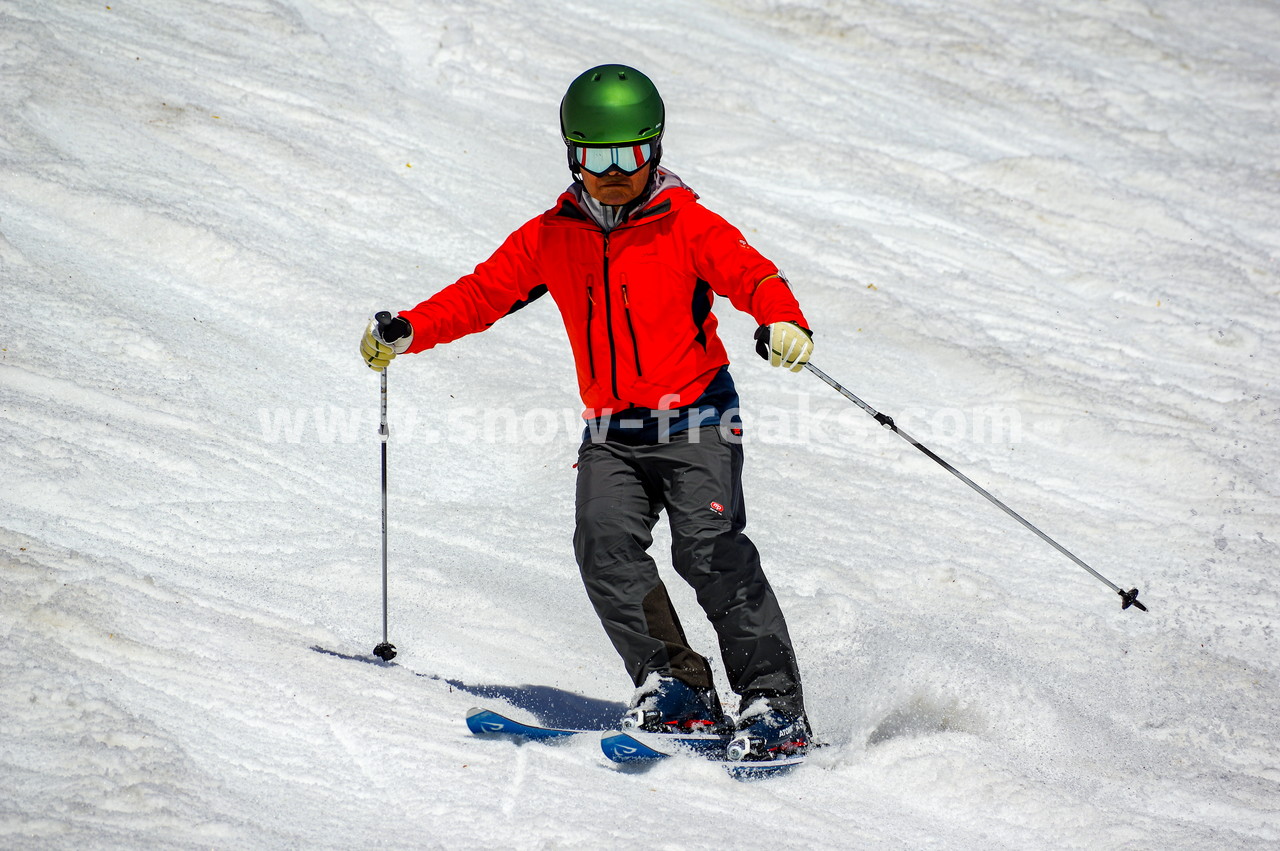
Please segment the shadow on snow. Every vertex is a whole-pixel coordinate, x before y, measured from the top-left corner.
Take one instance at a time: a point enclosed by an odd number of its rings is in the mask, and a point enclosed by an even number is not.
[[[470,685],[457,680],[444,679],[436,675],[409,671],[416,676],[444,682],[452,688],[490,700],[500,700],[512,707],[530,712],[545,726],[578,729],[608,729],[616,726],[627,707],[622,703],[595,699],[553,687],[533,685]],[[336,658],[389,668],[403,667],[393,662],[387,662],[371,655],[352,655],[317,646],[309,648],[315,652]]]

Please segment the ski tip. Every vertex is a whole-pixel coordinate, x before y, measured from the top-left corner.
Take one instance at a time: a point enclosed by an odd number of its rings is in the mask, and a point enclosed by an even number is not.
[[[654,761],[666,758],[668,754],[655,750],[628,733],[617,731],[607,731],[602,734],[601,743],[601,748],[606,757],[615,762],[625,763]]]
[[[491,713],[487,710],[477,707],[472,707],[467,712],[465,718],[465,722],[469,730],[475,734],[482,734],[489,731],[485,723],[485,721],[491,718]]]

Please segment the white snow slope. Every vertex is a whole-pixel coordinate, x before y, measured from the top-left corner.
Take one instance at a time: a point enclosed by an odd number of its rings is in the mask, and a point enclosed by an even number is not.
[[[1280,7],[1265,0],[960,0],[657,2],[390,0],[0,0],[0,846],[15,848],[722,848],[1274,848],[1280,840],[1280,745],[1277,548],[1280,531],[1280,170]],[[552,721],[599,719],[619,710],[631,686],[581,592],[570,544],[578,401],[560,320],[548,298],[480,334],[391,366],[390,636],[402,653],[390,666],[368,655],[381,636],[378,380],[356,357],[357,338],[373,311],[409,307],[469,270],[568,184],[555,111],[566,84],[585,67],[613,60],[649,70],[669,103],[666,163],[787,271],[817,333],[816,363],[1122,587],[1141,587],[1144,615],[808,374],[771,370],[753,354],[751,319],[719,305],[749,423],[747,487],[752,531],[790,620],[823,750],[789,778],[742,784],[693,759],[628,773],[606,762],[589,736],[557,747],[472,738],[462,717],[477,702]],[[709,654],[715,642],[684,584],[666,573],[693,640]]]

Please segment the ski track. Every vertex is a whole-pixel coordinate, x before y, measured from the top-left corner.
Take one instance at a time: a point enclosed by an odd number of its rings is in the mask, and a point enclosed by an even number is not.
[[[1276,7],[1263,2],[988,2],[753,0],[645,5],[259,0],[96,4],[0,3],[0,506],[0,844],[13,847],[608,847],[1265,848],[1280,842],[1277,609],[1280,315]],[[356,334],[374,310],[411,305],[470,269],[567,183],[553,115],[564,85],[588,63],[625,61],[651,71],[669,103],[666,162],[787,271],[817,333],[816,364],[1124,588],[1139,586],[1151,613],[1121,612],[1115,595],[816,380],[762,369],[752,352],[750,318],[718,310],[746,409],[750,528],[789,616],[822,749],[794,776],[743,784],[696,760],[669,760],[642,773],[607,766],[591,736],[552,746],[474,739],[462,723],[468,706],[540,693],[618,703],[630,688],[582,593],[570,546],[577,399],[560,322],[549,302],[391,370],[391,637],[402,653],[388,666],[365,655],[380,636],[377,381],[355,361]],[[696,646],[716,646],[688,588],[662,568]],[[659,526],[653,551],[661,564],[670,540]]]

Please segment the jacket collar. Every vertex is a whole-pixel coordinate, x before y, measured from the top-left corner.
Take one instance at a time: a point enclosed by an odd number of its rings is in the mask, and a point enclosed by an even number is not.
[[[687,202],[698,198],[697,194],[672,172],[660,168],[645,195],[620,210],[600,204],[588,194],[582,184],[575,181],[560,197],[555,208],[548,212],[548,218],[553,221],[558,220],[578,221],[593,224],[608,233],[617,228],[644,223],[663,216]]]

